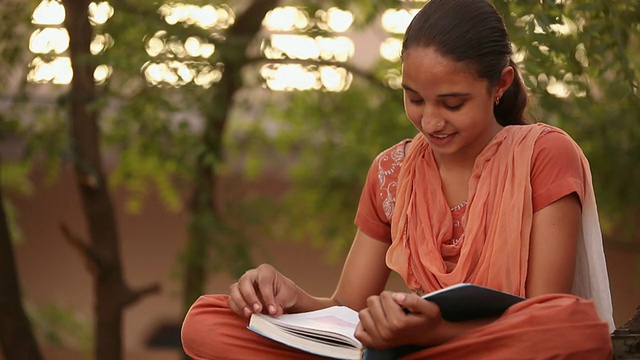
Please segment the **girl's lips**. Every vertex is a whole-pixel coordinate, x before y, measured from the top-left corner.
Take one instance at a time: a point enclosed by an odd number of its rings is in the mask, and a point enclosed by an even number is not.
[[[452,141],[453,138],[455,134],[429,134],[428,138],[430,142],[434,145],[441,146],[445,145]]]

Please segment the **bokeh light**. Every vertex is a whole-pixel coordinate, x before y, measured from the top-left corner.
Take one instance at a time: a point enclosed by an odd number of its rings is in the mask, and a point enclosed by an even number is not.
[[[220,81],[223,67],[219,64],[212,66],[208,60],[212,57],[216,49],[215,45],[206,39],[195,36],[187,37],[184,41],[161,30],[152,35],[145,38],[145,50],[152,59],[142,66],[142,74],[149,85],[156,86],[178,87],[190,84],[207,88]],[[226,4],[215,7],[210,5],[200,6],[177,3],[160,5],[158,13],[169,25],[182,24],[216,31],[226,29],[235,22],[235,13]]]
[[[403,34],[411,21],[415,15],[418,11],[418,9],[387,9],[383,14],[381,20],[381,24],[384,30],[391,34]]]
[[[274,8],[265,17],[263,24],[264,28],[270,32],[263,42],[261,48],[263,54],[267,59],[278,60],[300,60],[307,61],[311,64],[317,62],[345,63],[351,59],[355,52],[355,44],[351,38],[340,34],[348,31],[354,22],[354,15],[350,12],[333,7],[327,10],[318,10],[312,18],[304,9],[290,6]],[[333,64],[309,66],[298,64],[268,63],[259,71],[267,88],[277,91],[296,91],[311,90],[344,91],[351,85],[352,76],[348,71],[338,65]],[[302,32],[315,28],[325,31],[326,35],[311,36]]]
[[[317,22],[319,28],[332,32],[337,33],[345,32],[349,30],[353,23],[354,19],[353,13],[333,7],[326,11],[321,10],[315,15],[320,21]]]
[[[187,25],[194,25],[204,29],[226,29],[234,23],[235,19],[234,12],[228,6],[224,5],[217,7],[210,5],[201,6],[179,3],[173,3],[169,4],[164,4],[159,7],[158,12],[168,24],[173,25],[180,23]]]
[[[391,37],[384,40],[380,46],[380,53],[381,57],[391,62],[398,62],[401,57],[402,44],[402,40],[397,38],[391,38]]]
[[[278,32],[303,31],[310,26],[311,22],[308,14],[302,9],[291,6],[286,6],[284,7],[277,7],[268,12],[263,21],[263,26],[269,31]]]
[[[410,23],[424,3],[424,1],[407,1],[407,3],[417,3],[415,4],[409,4],[407,7],[399,9],[388,9],[384,11],[381,17],[380,24],[383,30],[387,33],[388,37],[381,42],[379,46],[379,53],[382,58],[387,61],[394,64],[399,63],[401,59],[402,43],[402,37]],[[398,68],[391,67],[387,70],[384,80],[387,85],[394,89],[401,89],[401,74]]]
[[[165,60],[163,61],[149,61],[142,66],[142,73],[149,85],[161,87],[180,87],[192,83],[200,87],[208,88],[221,79],[222,75],[222,65],[220,64],[213,66],[207,63],[190,61]]]
[[[50,61],[45,61],[42,57],[38,56],[33,59],[29,65],[30,70],[27,76],[27,81],[35,83],[51,83],[61,85],[70,83],[72,79],[71,62],[69,57],[57,57]]]
[[[38,25],[51,26],[60,25],[64,22],[65,16],[65,10],[63,6],[59,1],[51,0],[43,0],[35,9],[32,15],[32,23]]]
[[[150,58],[164,58],[150,61],[142,66],[142,74],[149,84],[161,86],[181,86],[192,83],[205,88],[220,80],[222,71],[220,66],[211,66],[206,60],[215,53],[215,45],[199,37],[188,37],[184,42],[177,38],[169,36],[165,31],[160,31],[145,40],[145,49]],[[65,9],[59,0],[43,0],[35,9],[32,16],[32,23],[37,26],[30,38],[29,49],[33,54],[47,56],[36,56],[30,65],[28,81],[38,83],[69,84],[73,76],[69,58],[64,55],[69,49],[69,35],[62,25],[65,18]],[[210,5],[200,6],[176,3],[161,5],[158,10],[159,15],[169,24],[195,25],[205,29],[226,29],[235,22],[235,13],[226,5],[215,7]],[[88,8],[89,19],[92,25],[97,26],[105,24],[114,14],[116,10],[107,2],[91,2]],[[96,34],[90,46],[91,53],[95,55],[101,54],[114,45],[115,41],[111,34]],[[94,71],[94,78],[97,84],[102,84],[113,74],[113,67],[99,64]]]
[[[29,46],[30,51],[36,54],[48,54],[52,53],[58,55],[63,54],[69,48],[69,36],[66,30],[62,28],[52,27],[47,27],[45,28],[35,30],[30,37]]]
[[[264,18],[263,25],[266,34],[260,50],[267,60],[278,60],[268,63],[259,70],[265,86],[276,91],[308,90],[341,91],[348,89],[353,79],[352,74],[340,65],[353,59],[357,46],[349,35],[355,16],[349,11],[334,7],[318,10],[310,15],[305,7],[283,6],[272,9]],[[211,60],[216,50],[215,44],[207,38],[196,36],[179,38],[162,30],[144,37],[144,48],[150,60],[141,66],[141,74],[149,85],[175,87],[191,84],[204,87],[210,87],[221,79],[223,71],[222,64],[211,65]],[[34,82],[63,84],[71,81],[72,75],[69,59],[64,56],[68,51],[69,37],[62,25],[65,16],[64,9],[59,0],[43,0],[33,12],[32,22],[39,27],[32,33],[29,48],[37,56],[31,64],[29,79]],[[158,6],[158,14],[169,25],[195,26],[212,31],[212,37],[235,23],[235,12],[227,5],[206,5],[202,6],[180,3],[166,3]],[[389,62],[399,62],[401,43],[400,37],[417,11],[419,5],[414,4],[402,9],[389,9],[382,14],[380,24],[390,36],[379,44],[379,54]],[[105,24],[115,13],[114,8],[106,1],[91,2],[88,9],[91,23],[96,26]],[[91,44],[90,52],[96,55],[106,52],[117,40],[109,34],[96,34]],[[94,76],[96,83],[103,83],[113,74],[113,67],[101,65],[95,69]],[[286,59],[300,63],[286,64]]]
[[[89,20],[92,25],[103,25],[113,16],[115,11],[113,7],[107,2],[103,2],[97,3],[93,2],[89,4],[88,12],[89,14]]]
[[[65,85],[70,83],[73,77],[70,58],[64,55],[69,49],[69,35],[66,29],[62,26],[66,16],[64,7],[60,1],[52,0],[43,0],[34,10],[32,16],[32,23],[38,27],[33,32],[29,41],[29,50],[37,55],[32,61],[29,66],[30,71],[27,75],[27,81],[37,83],[50,83],[58,85]],[[93,26],[105,24],[114,14],[114,8],[106,2],[91,2],[88,7],[89,20]],[[114,44],[114,39],[108,34],[96,34],[90,45],[90,52],[95,55],[102,53]],[[108,79],[112,72],[112,68],[105,65],[99,65],[94,72],[94,79],[97,84],[102,84]]]

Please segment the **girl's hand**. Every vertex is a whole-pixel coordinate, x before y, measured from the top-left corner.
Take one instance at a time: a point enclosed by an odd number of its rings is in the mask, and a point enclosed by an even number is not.
[[[367,307],[359,312],[360,322],[355,331],[355,335],[365,346],[376,349],[384,349],[397,346],[410,344],[428,346],[439,344],[447,340],[446,327],[447,322],[443,320],[439,308],[435,303],[427,301],[414,294],[397,293],[385,291],[379,296],[372,296],[367,299]]]
[[[230,286],[230,296],[228,302],[229,307],[238,315],[246,318],[250,317],[252,313],[267,313],[273,315],[281,315],[289,308],[296,304],[298,295],[298,287],[294,282],[283,275],[270,265],[264,264],[248,271],[240,277],[238,281]]]

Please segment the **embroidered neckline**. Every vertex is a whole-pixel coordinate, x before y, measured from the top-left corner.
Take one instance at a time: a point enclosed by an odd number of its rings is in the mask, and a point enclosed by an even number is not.
[[[452,208],[450,208],[450,212],[451,210],[452,212],[460,209],[466,205],[467,204],[467,200],[462,201],[460,204],[459,204],[455,206]]]
[[[465,235],[464,232],[463,232],[460,237],[454,239],[450,239],[450,240],[444,242],[445,245],[455,245],[462,241]]]

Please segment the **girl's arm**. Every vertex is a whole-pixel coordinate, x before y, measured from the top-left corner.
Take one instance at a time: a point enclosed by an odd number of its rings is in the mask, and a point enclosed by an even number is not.
[[[571,293],[575,270],[578,242],[582,235],[581,206],[577,193],[567,195],[534,213],[529,253],[528,273],[526,283],[526,298],[551,293]]]
[[[325,299],[312,297],[305,293],[291,309],[291,312],[298,312],[315,310],[333,305],[343,305],[358,311],[367,306],[366,300],[369,296],[380,294],[384,289],[389,278],[390,270],[386,265],[385,258],[389,243],[377,240],[358,230],[356,234],[350,250],[343,267],[339,282],[333,296],[329,299]]]
[[[482,319],[476,321],[450,322],[443,320],[437,307],[415,295],[385,292],[381,295],[369,298],[368,308],[360,313],[361,322],[356,331],[356,337],[366,345],[375,348],[384,348],[406,344],[416,344],[426,346],[433,346],[458,337],[466,332],[494,321],[494,318]],[[581,226],[581,206],[577,195],[573,192],[534,213],[529,253],[529,267],[525,290],[527,298],[549,293],[569,293],[572,288],[578,241],[582,233]],[[401,311],[399,305],[412,311],[409,315]]]
[[[296,313],[316,310],[335,305],[344,305],[354,309],[359,310],[366,306],[366,297],[379,294],[384,288],[388,279],[390,271],[387,267],[385,261],[386,251],[389,244],[376,240],[362,232],[358,231],[344,265],[341,277],[334,294],[331,298],[325,297],[316,297],[309,294],[291,280],[269,265],[264,264],[254,269],[248,271],[235,283],[231,285],[229,303],[230,308],[239,315],[245,317],[250,317],[252,313],[267,313],[277,315],[285,313]]]
[[[390,244],[373,238],[358,230],[350,251],[344,265],[339,283],[332,297],[336,301],[353,309],[359,310],[367,306],[367,298],[372,295],[379,295],[384,289],[386,285],[390,274],[390,270],[386,264],[386,253]]]

